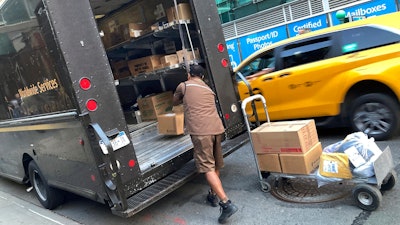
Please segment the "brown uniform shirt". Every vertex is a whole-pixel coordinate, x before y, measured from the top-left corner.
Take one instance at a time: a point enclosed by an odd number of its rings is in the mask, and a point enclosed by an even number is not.
[[[191,79],[185,82],[180,83],[177,88],[174,94],[174,105],[178,104],[182,102],[184,107],[185,119],[185,125],[187,130],[189,134],[194,135],[215,135],[224,133],[224,128],[221,120],[218,114],[215,104],[215,95],[213,91],[201,79],[196,77],[192,77]]]

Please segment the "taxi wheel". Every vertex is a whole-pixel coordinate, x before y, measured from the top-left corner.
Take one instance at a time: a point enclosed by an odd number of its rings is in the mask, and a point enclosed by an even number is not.
[[[40,170],[37,164],[32,160],[29,164],[28,169],[30,182],[33,187],[35,191],[36,196],[41,204],[47,209],[53,209],[60,205],[64,202],[64,193],[60,190],[53,188],[48,185],[47,181]]]
[[[377,93],[373,93],[360,96],[353,101],[349,113],[350,125],[354,131],[360,131],[377,140],[385,140],[390,138],[398,131],[399,127],[399,121],[400,109],[398,103],[389,96],[384,94]]]

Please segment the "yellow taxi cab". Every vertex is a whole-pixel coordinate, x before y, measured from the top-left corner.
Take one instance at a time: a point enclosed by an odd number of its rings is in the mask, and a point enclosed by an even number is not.
[[[314,118],[318,126],[333,127],[346,126],[365,133],[377,140],[382,140],[390,138],[398,132],[400,120],[400,12],[389,14],[343,24],[304,34],[273,44],[254,53],[244,60],[234,71],[238,80],[238,89],[241,100],[252,94],[260,94],[264,96],[267,102],[269,116],[272,121]],[[257,115],[262,122],[266,120],[262,104],[256,101]],[[251,114],[251,108],[249,104],[246,110]]]

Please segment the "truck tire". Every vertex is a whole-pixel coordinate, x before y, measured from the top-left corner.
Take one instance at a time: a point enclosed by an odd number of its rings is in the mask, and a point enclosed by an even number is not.
[[[47,209],[53,209],[57,207],[63,203],[64,201],[64,193],[60,190],[53,188],[48,185],[47,181],[40,170],[36,163],[32,160],[29,164],[28,169],[30,182],[33,187],[35,191],[36,196],[42,205]]]
[[[390,138],[398,132],[399,126],[399,120],[400,108],[398,103],[389,96],[384,94],[376,93],[369,94],[363,95],[354,100],[350,108],[349,115],[349,120],[351,126],[354,131],[359,131],[364,133],[378,141],[381,140],[386,140]]]

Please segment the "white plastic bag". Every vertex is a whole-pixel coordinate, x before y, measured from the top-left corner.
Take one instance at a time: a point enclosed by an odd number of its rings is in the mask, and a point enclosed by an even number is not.
[[[353,177],[366,178],[374,176],[374,172],[373,163],[382,153],[380,149],[376,144],[373,138],[368,138],[368,136],[361,132],[356,132],[346,136],[344,140],[335,143],[328,146],[323,149],[323,152],[333,153],[335,152],[348,154],[351,164],[351,170]],[[323,176],[317,172],[316,175],[318,182],[318,186],[321,186],[330,182],[336,182],[342,180],[338,178],[330,178]]]

